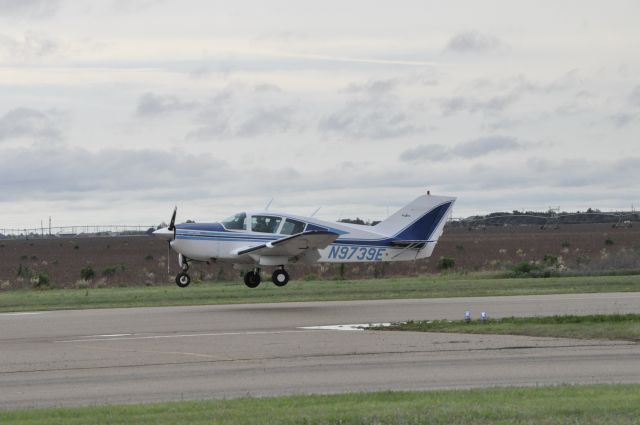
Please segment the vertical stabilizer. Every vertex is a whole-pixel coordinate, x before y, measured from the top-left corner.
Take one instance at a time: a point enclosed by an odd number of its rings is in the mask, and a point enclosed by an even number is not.
[[[442,196],[422,195],[374,227],[376,231],[399,241],[413,241],[436,242],[442,233],[444,225],[449,217],[456,198],[452,197]],[[427,246],[436,244],[427,243]]]

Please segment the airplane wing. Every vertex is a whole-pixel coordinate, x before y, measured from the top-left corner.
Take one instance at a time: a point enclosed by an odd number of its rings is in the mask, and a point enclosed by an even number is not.
[[[249,248],[239,250],[236,254],[239,256],[248,254],[254,257],[296,257],[314,250],[322,249],[326,247],[338,238],[338,234],[333,232],[325,231],[307,231],[279,239],[275,241]]]

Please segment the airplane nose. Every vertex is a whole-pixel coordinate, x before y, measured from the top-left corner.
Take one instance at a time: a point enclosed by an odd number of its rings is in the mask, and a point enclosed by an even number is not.
[[[153,235],[156,237],[167,240],[173,240],[174,238],[174,231],[167,228],[162,228],[153,232]]]

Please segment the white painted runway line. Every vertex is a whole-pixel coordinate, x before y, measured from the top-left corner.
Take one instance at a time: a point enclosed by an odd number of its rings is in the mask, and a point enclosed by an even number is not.
[[[17,312],[13,313],[0,313],[0,317],[15,316],[28,316],[41,315],[47,313],[45,312]]]
[[[282,330],[278,331],[257,331],[235,332],[206,333],[188,334],[153,335],[135,336],[124,336],[104,337],[96,336],[95,338],[85,337],[81,339],[63,340],[55,340],[54,343],[78,343],[85,342],[108,341],[127,341],[136,340],[159,339],[177,338],[200,337],[238,336],[255,335],[280,334],[298,333],[311,332],[307,330]]]
[[[300,327],[297,329],[314,330],[326,330],[349,331],[362,331],[372,327],[386,327],[391,325],[391,323],[372,323],[370,324],[352,324],[332,325],[314,326],[304,327]]]

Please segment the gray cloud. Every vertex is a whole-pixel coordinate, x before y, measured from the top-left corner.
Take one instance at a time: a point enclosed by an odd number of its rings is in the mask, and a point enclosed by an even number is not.
[[[436,144],[426,145],[422,145],[406,150],[400,154],[399,159],[404,162],[423,162],[428,161],[433,162],[446,161],[455,158],[471,158],[480,157],[495,152],[504,152],[522,149],[526,146],[522,143],[518,142],[516,138],[495,135],[497,136],[482,137],[458,144],[451,148]]]
[[[202,189],[202,182],[207,182],[207,185],[222,181],[232,174],[226,163],[207,155],[186,153],[182,151],[107,149],[96,152],[78,148],[59,147],[55,149],[28,148],[18,149],[5,149],[0,156],[0,190],[3,194],[3,199],[26,199],[41,196],[58,200],[72,198],[88,192],[94,192],[104,195],[111,193],[136,193],[136,198],[147,199],[160,196],[169,198],[191,186]]]
[[[203,141],[234,138],[251,138],[269,134],[279,134],[300,130],[305,126],[299,119],[298,112],[286,95],[276,86],[260,84],[252,87],[228,88],[207,100],[197,113],[196,120],[198,127],[187,135],[188,139]],[[251,92],[251,99],[250,106],[246,107],[247,102],[242,102],[242,96],[247,92]]]
[[[25,61],[44,58],[60,52],[60,43],[56,40],[41,34],[30,32],[26,32],[22,39],[17,39],[0,34],[0,53],[4,53],[4,56],[12,60]]]
[[[113,10],[119,13],[124,13],[124,14],[140,12],[160,4],[164,3],[164,0],[112,0],[112,6]]]
[[[457,145],[453,148],[452,153],[458,156],[469,158],[486,155],[493,152],[502,151],[509,151],[518,150],[523,148],[523,144],[518,142],[517,139],[511,137],[497,136],[490,136],[488,137],[483,137],[468,141]]]
[[[150,92],[144,94],[139,98],[136,110],[136,115],[143,117],[153,117],[179,111],[192,110],[199,106],[194,102],[187,102],[180,100],[177,96],[171,95],[158,95]]]
[[[467,31],[456,34],[450,39],[445,48],[447,51],[451,51],[459,53],[466,53],[473,52],[480,53],[498,50],[506,45],[498,38],[489,34],[483,34],[477,31]]]
[[[632,114],[622,112],[610,115],[609,118],[617,128],[621,128],[626,126],[636,121],[639,117],[635,114]]]
[[[254,86],[253,91],[257,93],[281,93],[284,91],[278,86],[273,84],[267,83],[259,83]]]
[[[451,154],[450,149],[442,145],[436,144],[430,144],[428,145],[420,145],[402,152],[399,158],[401,161],[408,162],[431,161],[440,161],[449,158]]]
[[[397,93],[402,86],[408,86],[414,84],[435,84],[435,80],[427,79],[423,76],[411,76],[382,80],[372,80],[358,84],[350,84],[344,91],[349,97],[344,107],[326,116],[320,120],[318,127],[325,135],[337,135],[355,139],[381,140],[405,136],[422,132],[424,128],[413,121],[412,108],[400,101],[401,97]]]
[[[504,110],[508,107],[516,102],[520,98],[520,93],[516,91],[512,91],[506,94],[494,96],[482,100],[471,97],[456,96],[454,97],[444,99],[439,101],[443,115],[449,115],[465,111],[471,113],[481,112],[485,113],[490,112],[496,112]]]
[[[326,134],[336,134],[356,139],[364,139],[379,140],[400,137],[416,133],[423,130],[414,124],[408,114],[402,111],[394,103],[378,101],[374,102],[350,102],[341,110],[322,119],[319,124],[319,129]]]
[[[640,107],[640,86],[636,86],[630,94],[629,97],[629,102],[633,105],[637,107]]]
[[[27,138],[41,140],[58,141],[61,137],[61,132],[56,123],[52,118],[51,114],[44,113],[33,109],[25,108],[19,108],[8,111],[0,119],[0,141]]]
[[[44,18],[49,17],[55,14],[58,8],[59,2],[58,0],[0,0],[0,17],[13,17],[36,18]]]
[[[458,89],[466,94],[436,100],[442,114],[446,116],[462,112],[473,113],[485,113],[494,114],[505,110],[523,98],[526,94],[549,94],[567,90],[579,83],[578,71],[574,69],[558,78],[546,83],[541,83],[530,80],[521,75],[500,80],[480,79],[474,80]]]

